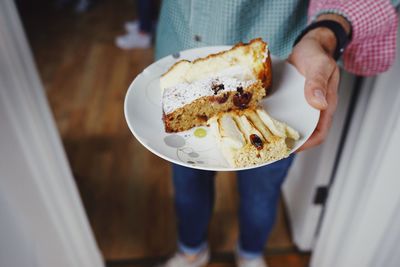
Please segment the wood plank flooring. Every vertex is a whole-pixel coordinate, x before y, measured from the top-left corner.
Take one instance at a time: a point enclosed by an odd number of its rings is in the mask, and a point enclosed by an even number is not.
[[[56,10],[48,5],[34,5],[30,3],[20,7],[20,11],[40,74],[78,186],[83,202],[100,249],[110,266],[117,266],[118,261],[126,264],[121,266],[136,266],[129,263],[129,259],[158,258],[174,252],[176,241],[175,220],[173,206],[173,190],[171,185],[169,163],[150,153],[136,141],[127,128],[123,114],[123,102],[126,91],[132,79],[153,61],[153,49],[123,51],[114,46],[114,37],[123,32],[122,26],[125,21],[134,18],[134,1],[123,0],[119,1],[102,0],[87,13],[78,15],[69,10]],[[214,253],[231,253],[235,245],[237,234],[237,204],[236,181],[233,173],[219,173],[216,180],[217,190],[215,212],[209,229],[210,245]],[[271,266],[286,266],[301,267],[307,265],[308,255],[296,253],[285,221],[284,210],[281,204],[276,225],[271,235],[266,253]],[[228,262],[215,262],[209,266],[219,267],[233,265]],[[288,252],[278,255],[270,255],[275,249]]]
[[[285,253],[281,254],[266,255],[265,259],[268,265],[274,267],[274,266],[281,267],[288,267],[307,266],[309,259],[309,254],[293,253]],[[128,260],[124,260],[120,261],[116,260],[107,262],[107,267],[128,267],[151,266],[156,266],[160,263],[166,260],[165,256],[164,258],[154,259]],[[235,265],[234,258],[233,254],[222,254],[218,255],[212,255],[211,262],[207,267],[234,267]]]

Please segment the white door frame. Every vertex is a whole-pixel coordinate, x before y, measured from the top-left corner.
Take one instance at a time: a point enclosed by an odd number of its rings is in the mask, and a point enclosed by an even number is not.
[[[311,251],[315,244],[316,234],[319,222],[323,212],[323,203],[315,203],[318,188],[329,188],[332,173],[335,167],[336,156],[338,152],[345,125],[347,115],[353,94],[356,77],[342,70],[339,90],[339,101],[330,132],[323,144],[317,147],[298,154],[293,163],[285,180],[283,187],[283,194],[288,214],[293,240],[297,247],[302,251]]]
[[[20,218],[19,227],[14,229],[23,229],[24,238],[18,239],[28,244],[19,244],[30,249],[29,255],[20,254],[20,251],[15,251],[15,255],[1,255],[9,259],[0,259],[0,266],[4,262],[13,262],[13,257],[29,257],[33,259],[32,266],[49,267],[69,267],[73,266],[102,267],[104,263],[90,227],[57,130],[25,36],[18,15],[16,8],[12,0],[1,0],[0,5],[0,138],[0,193],[2,197],[2,205],[7,205],[6,210],[12,210],[16,218]],[[0,234],[8,231],[5,225],[0,223]],[[8,240],[0,240],[0,248],[7,246]]]
[[[400,162],[399,158],[400,142],[400,61],[398,57],[396,64],[387,72],[375,78],[367,78],[361,89],[360,96],[352,121],[334,183],[331,189],[321,230],[316,243],[311,261],[311,267],[400,267]],[[400,53],[399,45],[397,54]]]
[[[73,266],[102,267],[104,263],[92,233],[69,166],[39,78],[14,4],[12,0],[2,0],[0,5],[0,182],[1,205],[7,205],[6,209],[0,210],[13,211],[13,218],[20,218],[18,227],[12,229],[21,229],[21,241],[26,255],[16,251],[15,255],[3,255],[8,259],[0,259],[0,266],[4,262],[12,262],[14,257],[26,257],[32,260],[32,266],[49,267],[69,267]],[[398,78],[400,71],[400,62],[391,71],[382,75],[374,82],[370,79],[365,85],[361,95],[361,104],[356,109],[334,184],[331,190],[321,231],[315,247],[311,262],[311,267],[354,267],[399,266],[400,254],[398,250],[400,239],[400,167],[398,156],[400,145],[400,88]],[[0,234],[9,229],[0,223]],[[0,240],[0,248],[7,245],[8,240]]]

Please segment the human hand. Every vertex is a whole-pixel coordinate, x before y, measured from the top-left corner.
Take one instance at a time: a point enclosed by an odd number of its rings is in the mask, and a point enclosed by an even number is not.
[[[305,78],[305,96],[308,103],[315,108],[321,111],[319,120],[315,130],[311,136],[297,151],[305,150],[321,144],[327,136],[332,123],[334,113],[336,109],[338,98],[337,93],[339,82],[339,69],[335,61],[332,56],[336,46],[336,39],[334,34],[328,28],[318,28],[309,32],[297,43],[288,59]],[[337,15],[329,14],[329,16],[334,16],[341,17]],[[348,29],[350,32],[350,26],[346,25]]]

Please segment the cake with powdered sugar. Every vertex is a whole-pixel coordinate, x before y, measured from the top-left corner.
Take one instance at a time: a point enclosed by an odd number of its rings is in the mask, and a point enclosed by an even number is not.
[[[177,132],[187,130],[196,126],[206,125],[208,120],[219,113],[234,110],[242,110],[248,108],[256,108],[260,100],[266,96],[266,91],[271,85],[272,78],[271,61],[267,44],[259,38],[247,44],[239,43],[229,50],[197,59],[192,62],[185,60],[180,61],[173,65],[160,79],[160,84],[162,92],[162,101],[163,119],[166,132]]]

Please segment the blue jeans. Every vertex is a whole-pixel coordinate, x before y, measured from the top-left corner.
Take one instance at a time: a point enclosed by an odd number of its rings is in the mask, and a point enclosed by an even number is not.
[[[136,3],[137,3],[138,11],[139,23],[139,27],[140,31],[147,33],[151,33],[153,30],[153,23],[157,18],[158,13],[157,8],[155,1],[156,0],[137,0]]]
[[[254,258],[262,255],[268,236],[275,221],[276,209],[280,194],[281,186],[293,159],[293,155],[287,158],[263,167],[237,172],[238,188],[240,197],[239,218],[239,224],[240,230],[238,246],[239,253],[242,257],[249,258]],[[190,254],[198,253],[206,247],[207,231],[213,208],[214,200],[214,178],[215,172],[198,170],[185,167],[178,165],[173,165],[173,179],[175,191],[175,205],[177,214],[179,241],[178,243],[180,251]]]

